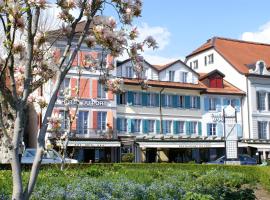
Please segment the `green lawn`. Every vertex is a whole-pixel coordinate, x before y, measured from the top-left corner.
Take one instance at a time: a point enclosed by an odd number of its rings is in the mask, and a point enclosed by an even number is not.
[[[225,200],[237,199],[242,200],[255,199],[254,192],[254,187],[258,184],[270,191],[270,167],[248,166],[228,166],[206,165],[184,164],[103,164],[98,164],[96,165],[77,165],[67,166],[66,170],[60,171],[58,166],[54,165],[48,166],[43,166],[33,195],[33,199],[127,199],[174,199],[196,200],[220,199]],[[11,191],[11,170],[0,170],[0,199],[7,199]],[[24,173],[24,180],[26,180],[29,171],[25,168]]]

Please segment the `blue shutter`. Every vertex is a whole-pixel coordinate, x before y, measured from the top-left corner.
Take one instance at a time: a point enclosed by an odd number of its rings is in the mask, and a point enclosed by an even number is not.
[[[197,109],[200,109],[200,96],[197,96]]]
[[[173,103],[172,107],[175,108],[179,107],[178,106],[178,105],[179,99],[178,101],[179,97],[178,95],[173,95]]]
[[[160,101],[159,97],[160,99],[159,94],[155,94],[155,97],[156,101],[155,102],[157,107],[159,107],[159,99]]]
[[[237,124],[236,127],[237,125],[237,136],[240,138],[244,137],[243,136],[242,128],[241,124]]]
[[[222,123],[217,123],[216,127],[217,125],[216,129],[217,128],[216,132],[217,130],[217,136],[222,137],[223,137],[223,127]]]
[[[135,119],[131,119],[131,132],[134,133],[134,131]]]
[[[240,100],[239,99],[235,99],[235,103],[236,103],[235,107],[237,112],[240,112]]]
[[[146,119],[142,120],[143,126],[143,133],[146,134],[148,133],[148,120],[144,120]]]
[[[166,130],[165,132],[166,128],[165,130],[166,120],[162,120],[162,127],[163,131],[162,129],[162,134],[166,134]]]
[[[143,106],[147,106],[147,102],[149,102],[147,100],[148,94],[144,92],[143,94],[142,92],[142,104]]]
[[[204,107],[205,111],[208,111],[209,109],[209,98],[208,97],[204,97]]]
[[[134,96],[132,91],[128,91],[128,105],[133,105],[134,103]]]
[[[160,134],[160,120],[156,120],[156,133],[159,134]]]
[[[161,103],[162,107],[165,107],[165,95],[163,94],[161,94]]]
[[[225,108],[228,104],[229,106],[229,100],[230,99],[227,98],[223,99],[223,105]]]
[[[120,131],[122,130],[120,130],[121,128],[120,122],[121,124],[121,119],[119,118],[117,118],[117,130]]]
[[[185,96],[185,108],[188,109],[190,108],[190,96]]]
[[[121,104],[120,103],[120,94],[117,94],[117,105]]]
[[[210,124],[207,124],[207,136],[210,136]]]
[[[127,119],[127,123],[128,129],[127,127],[127,132],[130,133],[132,132],[132,124],[131,119]]]
[[[216,98],[216,110],[219,112],[221,112],[221,99],[220,98]]]
[[[200,135],[201,137],[202,133],[202,123],[200,122],[198,122],[198,135]]]
[[[179,122],[180,121],[173,121],[173,134],[178,134],[179,132],[179,124],[178,126]]]

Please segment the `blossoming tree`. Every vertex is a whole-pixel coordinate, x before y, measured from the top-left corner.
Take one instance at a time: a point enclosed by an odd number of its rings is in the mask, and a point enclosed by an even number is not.
[[[90,48],[98,45],[110,52],[112,56],[116,57],[127,51],[134,64],[134,70],[138,75],[138,79],[143,69],[143,60],[139,54],[143,50],[144,46],[155,48],[157,47],[155,40],[150,36],[140,43],[134,42],[138,34],[136,28],[132,28],[132,22],[135,17],[140,17],[142,6],[141,0],[59,0],[55,1],[37,0],[0,0],[0,30],[3,30],[1,37],[3,38],[0,42],[1,55],[0,60],[0,135],[1,140],[9,149],[11,161],[13,184],[13,188],[12,199],[29,199],[35,185],[39,171],[43,153],[45,146],[45,135],[50,123],[54,126],[59,126],[59,121],[51,116],[56,101],[60,86],[71,67],[73,61],[84,41]],[[42,124],[38,134],[37,143],[37,151],[27,184],[23,186],[19,154],[20,154],[20,147],[26,126],[27,112],[27,106],[33,102],[37,103],[45,112],[42,120]],[[58,16],[63,23],[61,33],[65,38],[66,44],[63,52],[60,54],[59,59],[55,57],[56,52],[48,36],[47,32],[42,31],[40,27],[40,17],[43,11],[50,9],[52,5],[56,6],[61,10]],[[120,82],[122,81],[118,79],[111,80],[110,73],[114,67],[112,63],[102,69],[102,83],[110,90],[114,92],[121,92]],[[46,102],[43,97],[37,95],[36,91],[52,77],[55,81],[50,101]],[[106,9],[115,10],[117,20],[111,17],[104,16]],[[76,27],[81,20],[85,20],[84,27],[80,33],[76,33]],[[92,60],[85,60],[85,65],[94,66]],[[142,81],[143,88],[147,85],[145,81]],[[78,15],[73,15],[73,11],[77,11]],[[75,48],[74,49],[74,40],[76,36]]]

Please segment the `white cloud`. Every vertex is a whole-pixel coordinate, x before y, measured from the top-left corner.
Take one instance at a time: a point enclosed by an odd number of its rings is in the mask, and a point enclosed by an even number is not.
[[[146,23],[142,23],[141,26],[139,26],[137,27],[139,32],[139,36],[138,41],[142,41],[143,40],[148,36],[153,36],[157,42],[159,47],[158,50],[162,50],[169,44],[170,40],[171,33],[167,30],[167,28],[159,26],[150,26]]]
[[[241,39],[243,40],[250,41],[266,43],[270,43],[270,22],[269,22],[265,24],[260,27],[259,27],[258,31],[252,32],[245,32],[241,35]]]
[[[166,57],[155,55],[145,54],[144,56],[145,60],[151,64],[157,65],[161,65],[169,63],[174,61],[177,60],[181,59],[183,62],[183,58],[179,57]]]

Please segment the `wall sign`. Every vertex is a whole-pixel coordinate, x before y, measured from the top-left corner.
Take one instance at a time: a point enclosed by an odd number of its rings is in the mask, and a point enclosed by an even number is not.
[[[80,99],[79,101],[79,105],[82,106],[107,106],[107,102],[108,103],[106,100],[94,99]],[[73,106],[77,105],[77,101],[71,99],[71,100],[58,99],[56,102],[56,104],[61,105],[72,105],[70,106],[75,105]]]
[[[213,122],[223,122],[223,115],[220,111],[219,113],[212,113],[211,116]]]

